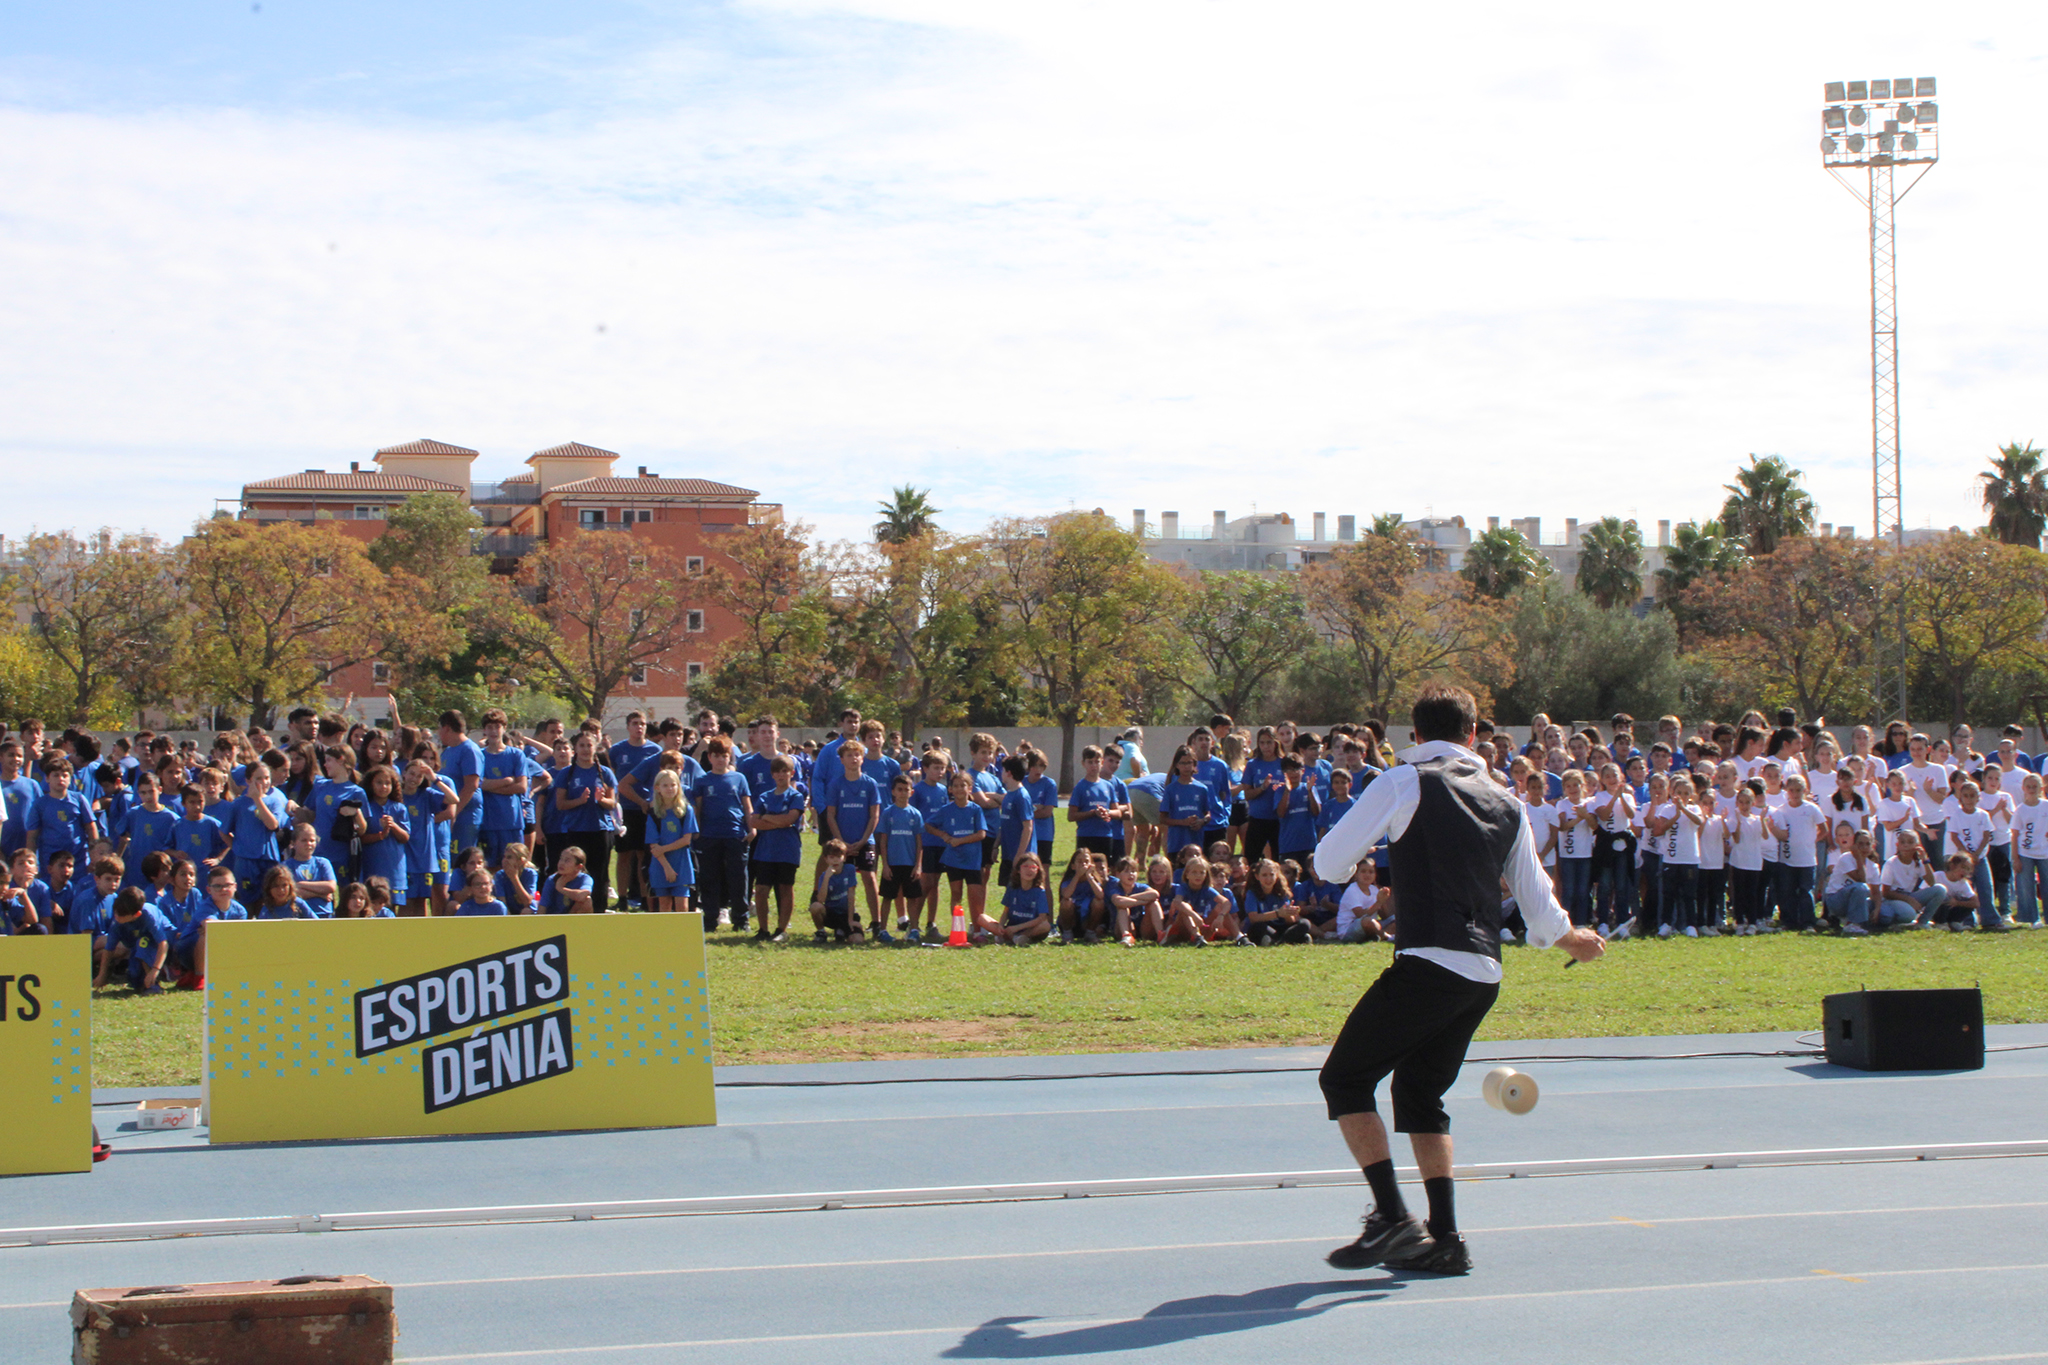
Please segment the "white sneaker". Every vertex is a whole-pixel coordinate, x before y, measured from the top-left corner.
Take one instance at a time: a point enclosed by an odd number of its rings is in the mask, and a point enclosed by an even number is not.
[[[1697,938],[1699,935],[1697,929],[1693,926],[1687,925],[1682,932],[1687,938]]]
[[[1611,941],[1620,941],[1628,939],[1631,935],[1631,930],[1629,924],[1623,924],[1614,930],[1610,936]]]
[[[733,925],[729,911],[722,910],[719,914],[714,926],[716,928],[729,928]]]
[[[1859,924],[1849,924],[1842,929],[1843,936],[1869,936],[1868,930]]]
[[[1660,939],[1667,939],[1673,936],[1674,930],[1670,924],[1660,925],[1656,935]]]
[[[1715,926],[1709,925],[1699,930],[1699,935],[1706,937],[1717,937],[1721,936],[1721,930]]]

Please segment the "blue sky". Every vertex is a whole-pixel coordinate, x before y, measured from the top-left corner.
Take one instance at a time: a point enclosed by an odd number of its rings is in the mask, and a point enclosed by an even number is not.
[[[1864,6],[1855,22],[1781,6],[1720,6],[1711,18],[1635,5],[1574,7],[1035,3],[440,4],[164,3],[13,4],[0,34],[0,371],[8,376],[0,445],[13,492],[0,532],[105,524],[175,533],[250,478],[367,458],[376,447],[427,435],[480,448],[479,477],[512,472],[531,450],[574,438],[620,451],[632,465],[746,483],[833,536],[859,536],[892,484],[927,486],[953,526],[1076,505],[1175,511],[1201,525],[1212,510],[1520,516],[1704,517],[1749,451],[1782,453],[1807,472],[1827,520],[1868,527],[1867,272],[1862,211],[1817,165],[1821,82],[1888,72],[1941,78],[1945,160],[1900,209],[1907,521],[1915,526],[1978,520],[1972,476],[2002,441],[2043,438],[2042,180],[2029,129],[2048,64],[2048,25],[2032,7]]]

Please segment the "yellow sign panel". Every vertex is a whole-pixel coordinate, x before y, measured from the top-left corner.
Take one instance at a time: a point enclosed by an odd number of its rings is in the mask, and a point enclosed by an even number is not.
[[[15,935],[0,939],[0,1095],[4,1095],[5,1123],[0,1125],[0,1175],[85,1171],[90,1168],[92,1143],[90,1005],[92,966],[88,936]]]
[[[716,1123],[701,915],[642,914],[303,921],[216,921],[208,926],[206,1112],[213,1142],[245,1142],[697,1125]]]

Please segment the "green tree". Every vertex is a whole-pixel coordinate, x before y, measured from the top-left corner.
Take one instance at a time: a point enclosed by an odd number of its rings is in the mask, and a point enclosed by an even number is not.
[[[681,559],[666,547],[629,533],[575,531],[547,543],[520,562],[519,585],[531,599],[530,608],[507,587],[498,619],[509,643],[525,658],[530,676],[565,699],[579,715],[602,717],[607,700],[627,686],[635,671],[658,666],[685,642],[688,611],[697,605],[685,588],[696,581],[686,577]]]
[[[1885,571],[1883,552],[1875,542],[1830,538],[1802,538],[1785,541],[1774,553],[1754,559],[1734,573],[1700,578],[1676,600],[1689,642],[1725,676],[1742,679],[1753,703],[1791,705],[1805,717],[1865,715],[1870,711],[1870,642]]]
[[[1137,538],[1100,514],[1079,512],[1043,518],[1000,521],[985,536],[990,558],[990,594],[1002,613],[1002,630],[1044,713],[1062,728],[1059,782],[1065,787],[1073,781],[1075,729],[1084,721],[1117,725],[1128,719],[1131,696],[1142,689],[1142,680],[1172,646],[1168,626],[1179,611],[1184,590],[1176,576],[1146,556]]]
[[[1817,505],[1800,483],[1803,473],[1776,455],[1760,457],[1752,454],[1750,465],[1736,471],[1735,483],[1723,486],[1728,495],[1719,518],[1726,534],[1743,543],[1752,556],[1771,554],[1784,539],[1811,535],[1817,518]]]
[[[525,604],[494,590],[488,558],[474,553],[475,535],[483,521],[455,494],[415,494],[391,512],[383,532],[368,546],[369,559],[388,574],[403,571],[423,586],[421,605],[442,620],[446,629],[439,638],[424,642],[402,634],[388,639],[379,654],[391,670],[390,691],[404,713],[427,716],[452,707],[473,714],[493,704],[513,703],[511,710],[521,709],[508,685],[520,662],[506,613],[524,613]]]
[[[331,523],[259,522],[219,518],[202,521],[182,547],[182,575],[193,611],[192,652],[194,686],[206,698],[234,702],[246,709],[250,725],[270,726],[278,706],[317,698],[334,673],[374,656],[389,639],[407,634],[428,646],[446,631],[445,621],[421,606],[423,586],[403,569],[385,575],[372,563],[362,543]]]
[[[1511,680],[1495,684],[1496,714],[1520,722],[1540,711],[1560,720],[1603,718],[1620,709],[1636,715],[1654,715],[1682,710],[1691,665],[1680,656],[1676,625],[1667,614],[1654,612],[1638,618],[1628,607],[1603,608],[1586,594],[1569,590],[1556,578],[1529,585],[1509,599],[1510,614],[1504,632],[1515,667]]]
[[[10,724],[21,718],[55,717],[67,714],[75,699],[75,685],[26,627],[0,623],[0,716],[8,716]]]
[[[755,522],[725,537],[720,546],[724,561],[715,565],[702,581],[707,600],[734,618],[737,628],[722,646],[703,688],[693,693],[722,710],[752,709],[787,716],[816,718],[819,698],[838,684],[842,670],[833,665],[834,582],[831,570],[811,544],[812,528],[802,522]]]
[[[1892,557],[1908,623],[1907,636],[1916,665],[1946,695],[1952,724],[1967,720],[1972,693],[1981,678],[2000,672],[2039,674],[2044,664],[2043,636],[2048,630],[2048,557],[2038,551],[1977,537],[1956,536],[1913,547]]]
[[[1262,689],[1312,640],[1298,583],[1289,577],[1268,577],[1244,571],[1203,572],[1190,595],[1180,624],[1204,671],[1179,673],[1175,681],[1206,708],[1234,715],[1245,714]]]
[[[1517,531],[1506,527],[1493,527],[1476,536],[1466,551],[1460,572],[1477,592],[1496,599],[1508,596],[1526,584],[1547,576],[1550,571],[1548,560]]]
[[[1372,515],[1367,531],[1367,535],[1405,542],[1410,539],[1410,534],[1406,528],[1403,514],[1396,512],[1387,512]]]
[[[2005,544],[2039,549],[2044,526],[2048,526],[2048,473],[2042,469],[2043,452],[2030,443],[2013,442],[2001,448],[1987,471],[1980,474],[1983,506],[1989,515],[1988,531],[1993,538]]]
[[[1741,546],[1726,536],[1719,521],[1711,519],[1703,523],[1685,522],[1674,529],[1671,546],[1666,550],[1663,567],[1656,571],[1659,603],[1667,603],[1701,578],[1731,574],[1739,570],[1748,559]]]
[[[942,510],[929,503],[929,490],[918,490],[907,484],[893,489],[891,498],[877,507],[881,520],[873,527],[876,541],[882,544],[900,544],[928,534],[936,529],[936,519]]]
[[[962,719],[971,681],[967,672],[971,662],[987,667],[994,663],[970,650],[980,630],[975,601],[987,587],[984,551],[979,542],[931,530],[902,540],[881,542],[860,609],[844,614],[845,626],[861,638],[885,643],[890,659],[878,698],[896,712],[898,727],[909,738],[929,724],[954,723]]]
[[[1582,531],[1576,582],[1577,590],[1591,597],[1602,608],[1631,607],[1642,597],[1642,538],[1635,521],[1609,516]]]
[[[1417,572],[1417,547],[1382,537],[1368,537],[1302,569],[1302,591],[1314,626],[1347,652],[1359,703],[1369,715],[1387,718],[1426,681],[1445,680],[1475,688],[1483,709],[1489,701],[1486,679],[1503,680],[1514,676],[1514,659],[1503,649],[1501,627],[1504,610],[1498,601],[1473,594],[1464,580],[1445,572]]]
[[[176,556],[152,538],[102,531],[87,542],[68,533],[32,535],[25,544],[13,577],[16,601],[27,617],[31,636],[69,682],[70,697],[61,714],[77,725],[112,719],[169,699],[186,632],[184,589],[178,582]]]

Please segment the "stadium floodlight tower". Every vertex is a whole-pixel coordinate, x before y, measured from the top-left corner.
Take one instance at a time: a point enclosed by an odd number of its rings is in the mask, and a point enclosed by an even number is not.
[[[1880,541],[1889,537],[1895,550],[1903,548],[1896,295],[1895,206],[1938,160],[1938,110],[1934,77],[1826,82],[1821,147],[1824,168],[1867,208],[1869,220],[1873,493],[1873,532]],[[1908,674],[1903,600],[1896,620],[1898,716],[1907,718]],[[1881,623],[1872,647],[1878,663],[1875,696],[1882,709],[1886,652]],[[1910,173],[1902,188],[1895,183],[1895,170],[1902,167]],[[1844,174],[1857,169],[1866,173],[1861,178]]]

